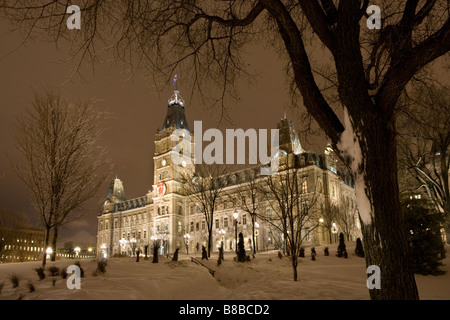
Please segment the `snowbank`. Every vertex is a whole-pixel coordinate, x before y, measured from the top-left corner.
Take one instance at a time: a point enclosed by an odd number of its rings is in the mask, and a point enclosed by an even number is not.
[[[133,258],[110,258],[104,275],[93,276],[96,266],[96,260],[81,260],[81,265],[85,271],[85,277],[81,279],[81,290],[69,290],[64,279],[47,275],[41,282],[33,269],[40,266],[40,262],[0,264],[0,284],[3,283],[0,300],[31,299],[35,300],[46,299],[56,300],[61,299],[113,300],[122,299],[139,300],[143,299],[154,300],[220,300],[288,300],[311,299],[369,299],[369,293],[366,285],[365,260],[354,255],[354,243],[349,243],[346,248],[350,254],[348,259],[335,257],[337,244],[330,245],[330,256],[324,256],[322,247],[316,247],[317,254],[315,262],[310,259],[310,249],[306,248],[306,258],[300,258],[298,267],[299,281],[292,281],[292,269],[288,258],[278,259],[276,252],[260,253],[249,263],[234,263],[232,254],[226,254],[221,266],[217,266],[217,255],[213,255],[211,259],[203,262],[216,271],[215,278],[203,267],[190,262],[190,257],[180,254],[180,261],[172,262],[160,256],[160,263],[155,264],[143,259],[137,264]],[[446,258],[442,269],[448,272],[444,276],[416,276],[420,299],[450,299],[450,258]],[[48,267],[53,265],[66,268],[75,262],[74,260],[63,260],[49,263]],[[13,274],[18,275],[21,280],[18,288],[13,288],[8,276]],[[35,292],[29,292],[27,285],[28,281],[34,284]],[[57,279],[53,287],[52,278]]]

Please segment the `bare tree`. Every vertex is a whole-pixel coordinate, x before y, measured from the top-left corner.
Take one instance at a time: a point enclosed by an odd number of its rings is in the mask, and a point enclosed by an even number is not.
[[[339,213],[339,209],[337,205],[333,203],[329,204],[327,204],[322,208],[322,212],[321,212],[323,220],[322,224],[323,226],[327,231],[330,242],[331,243],[333,242],[332,231],[333,225],[337,223]]]
[[[117,58],[139,67],[146,66],[156,74],[166,75],[168,81],[174,69],[190,71],[193,86],[204,96],[204,88],[221,87],[218,102],[223,102],[225,97],[236,97],[236,79],[246,74],[242,56],[243,47],[250,43],[260,43],[276,47],[280,55],[285,58],[287,74],[291,80],[294,93],[300,93],[307,111],[317,122],[347,162],[355,178],[356,192],[366,251],[366,265],[379,265],[382,274],[380,290],[370,290],[371,299],[418,299],[418,292],[408,255],[406,235],[392,230],[403,230],[404,223],[401,215],[397,174],[396,123],[398,112],[395,106],[405,87],[416,74],[431,62],[447,54],[450,49],[450,2],[443,0],[380,0],[375,2],[382,8],[381,29],[370,29],[365,26],[370,0],[314,0],[306,1],[274,0],[248,0],[203,2],[170,0],[148,1],[79,1],[84,22],[79,33],[71,35],[66,28],[67,1],[38,1],[29,7],[27,0],[2,0],[2,16],[26,29],[26,35],[43,34],[55,40],[69,38],[74,44],[74,55],[79,62],[89,57],[95,62],[104,47],[112,49]],[[332,106],[333,101],[324,95],[316,78],[317,63],[306,46],[311,39],[322,45],[331,58],[329,68],[334,75],[335,83],[332,87],[339,99],[339,106]],[[226,116],[225,104],[221,103],[222,116]],[[345,114],[343,123],[339,118],[339,113]]]
[[[337,213],[337,217],[336,221],[339,228],[345,236],[348,241],[352,240],[351,239],[351,236],[355,229],[356,225],[356,217],[352,211],[351,212],[348,200],[344,200],[344,201],[338,204],[334,204],[337,208],[336,207]]]
[[[236,206],[237,206],[242,210],[250,215],[252,224],[252,232],[253,254],[256,254],[255,227],[257,215],[261,215],[261,209],[264,204],[263,197],[260,191],[261,178],[260,180],[258,175],[260,167],[257,167],[257,170],[251,169],[245,171],[245,180],[237,188],[232,191],[233,192],[230,196]]]
[[[30,108],[19,118],[15,133],[16,145],[21,158],[14,160],[13,165],[19,177],[29,188],[33,195],[33,202],[39,213],[42,224],[46,231],[44,247],[48,247],[51,229],[52,231],[53,260],[55,255],[59,228],[83,216],[84,212],[79,210],[85,201],[91,198],[109,175],[111,169],[107,159],[105,150],[96,145],[102,130],[100,126],[105,114],[94,109],[91,103],[82,104],[78,106],[65,101],[61,94],[56,92],[47,92],[43,94],[36,94]],[[45,254],[42,265],[46,264]]]
[[[225,166],[221,165],[197,165],[194,173],[189,172],[181,173],[180,175],[186,194],[199,211],[203,213],[206,223],[207,232],[208,256],[209,258],[211,252],[213,231],[214,217],[216,204],[220,197],[224,192],[226,185],[224,177],[225,172]]]
[[[450,215],[450,197],[449,180],[450,158],[450,98],[449,89],[445,87],[429,86],[423,86],[409,97],[409,104],[403,110],[401,119],[399,143],[399,151],[400,167],[406,169],[409,177],[414,179],[407,179],[403,186],[409,193],[420,191],[431,201],[438,212],[444,213],[448,222]]]
[[[302,244],[306,237],[318,227],[319,222],[316,208],[317,200],[317,194],[314,192],[302,193],[298,186],[308,178],[301,175],[300,170],[296,168],[288,168],[277,174],[267,176],[261,189],[265,194],[266,199],[275,213],[270,217],[264,216],[260,217],[280,232],[283,236],[285,249],[291,258],[293,271],[293,278],[296,282],[298,278],[297,268],[299,252]]]

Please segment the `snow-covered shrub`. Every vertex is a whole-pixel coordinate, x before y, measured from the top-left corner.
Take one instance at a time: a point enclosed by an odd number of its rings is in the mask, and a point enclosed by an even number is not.
[[[63,267],[61,267],[59,274],[61,275],[62,279],[66,279],[67,277],[67,269]]]
[[[344,234],[341,232],[339,235],[339,243],[336,256],[341,257],[347,258],[348,256],[346,249],[345,241],[344,238]]]
[[[106,272],[107,260],[105,259],[100,259],[98,260],[97,261],[97,267],[95,273],[96,275],[103,274]]]
[[[80,261],[76,261],[74,264],[80,268],[80,277],[84,277],[84,270],[81,266],[81,265]]]
[[[208,256],[207,254],[206,247],[204,246],[202,246],[202,260],[204,259],[208,260]]]
[[[364,257],[364,251],[361,239],[358,237],[356,241],[355,255],[359,257]]]
[[[34,269],[36,272],[39,278],[39,280],[41,280],[45,279],[46,276],[44,272],[44,268],[43,267],[39,267]]]
[[[9,277],[9,279],[13,287],[13,288],[17,288],[19,286],[20,280],[19,276],[16,274],[11,274]]]
[[[32,282],[30,281],[27,282],[27,287],[29,291],[30,292],[34,292],[35,290],[35,288]]]
[[[173,258],[172,256],[172,261],[178,261],[178,256],[179,248],[177,248],[174,253]]]
[[[49,273],[50,271],[50,276],[55,276],[59,275],[59,268],[55,266],[52,266],[47,269],[48,271]]]
[[[299,251],[299,257],[304,258],[305,256],[305,252],[304,248],[300,248]]]
[[[242,232],[240,232],[239,235],[238,248],[237,257],[237,261],[240,262],[244,262],[249,261],[249,257],[247,257],[245,250],[244,244],[244,240]]]

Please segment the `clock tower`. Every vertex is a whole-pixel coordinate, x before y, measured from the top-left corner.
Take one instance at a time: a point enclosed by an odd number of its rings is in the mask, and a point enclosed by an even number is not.
[[[176,145],[180,143],[182,138],[191,142],[191,150],[193,150],[193,134],[190,130],[185,115],[185,103],[178,90],[175,90],[173,95],[168,101],[167,113],[161,128],[157,130],[155,137],[155,152],[153,157],[154,171],[153,193],[154,217],[154,229],[152,233],[160,240],[162,245],[161,254],[169,252],[174,252],[177,248],[181,248],[183,243],[183,235],[186,233],[184,224],[187,199],[184,198],[183,178],[188,176],[193,173],[194,169],[192,152],[190,157],[178,164],[172,161],[172,153]],[[172,141],[173,134],[177,129],[177,135],[180,139],[176,138]]]

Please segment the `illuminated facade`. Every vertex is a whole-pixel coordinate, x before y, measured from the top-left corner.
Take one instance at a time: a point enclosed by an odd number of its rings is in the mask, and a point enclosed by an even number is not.
[[[206,221],[198,203],[186,193],[181,178],[182,174],[194,173],[194,165],[186,161],[176,164],[172,162],[171,153],[178,142],[171,141],[171,134],[177,129],[181,129],[184,135],[193,136],[186,119],[184,107],[185,103],[176,90],[174,94],[169,100],[167,113],[162,126],[155,135],[155,152],[153,157],[154,177],[152,189],[143,196],[126,200],[123,182],[117,178],[111,182],[103,209],[98,218],[98,233],[97,252],[101,255],[107,257],[119,254],[133,255],[138,248],[141,253],[152,246],[154,240],[158,239],[162,244],[160,254],[172,253],[178,248],[183,252],[196,253],[201,252],[202,245],[206,245],[207,240]],[[303,150],[292,122],[285,118],[276,125],[279,130],[279,142],[280,172],[289,164],[298,168],[299,176],[303,177],[300,186],[302,193],[314,193],[318,200],[315,209],[320,217],[320,211],[332,203],[345,203],[347,213],[354,226],[351,232],[351,237],[360,236],[354,191],[351,178],[341,173],[336,166],[336,161],[329,147],[322,156]],[[252,224],[250,214],[245,212],[232,198],[239,188],[246,184],[249,174],[259,175],[259,166],[228,174],[219,179],[224,185],[224,189],[215,209],[213,227],[213,241],[212,250],[216,251],[219,245],[223,245],[225,251],[235,251],[235,220],[233,214],[238,213],[237,231],[243,233],[246,249],[252,249]],[[262,219],[257,218],[258,226],[255,231],[256,246],[257,250],[265,250],[278,249],[284,246],[283,236]],[[304,247],[329,243],[331,233],[320,225],[309,232],[307,227]],[[273,209],[267,202],[259,207],[262,215],[273,216]],[[333,231],[339,232],[338,224]],[[194,150],[193,139],[190,150]],[[263,177],[258,177],[259,181],[263,182]]]
[[[0,262],[20,262],[41,260],[44,250],[45,231],[44,230],[29,228],[22,228],[20,229],[4,229],[0,230],[0,234],[1,240],[0,244],[2,247],[0,251]]]

